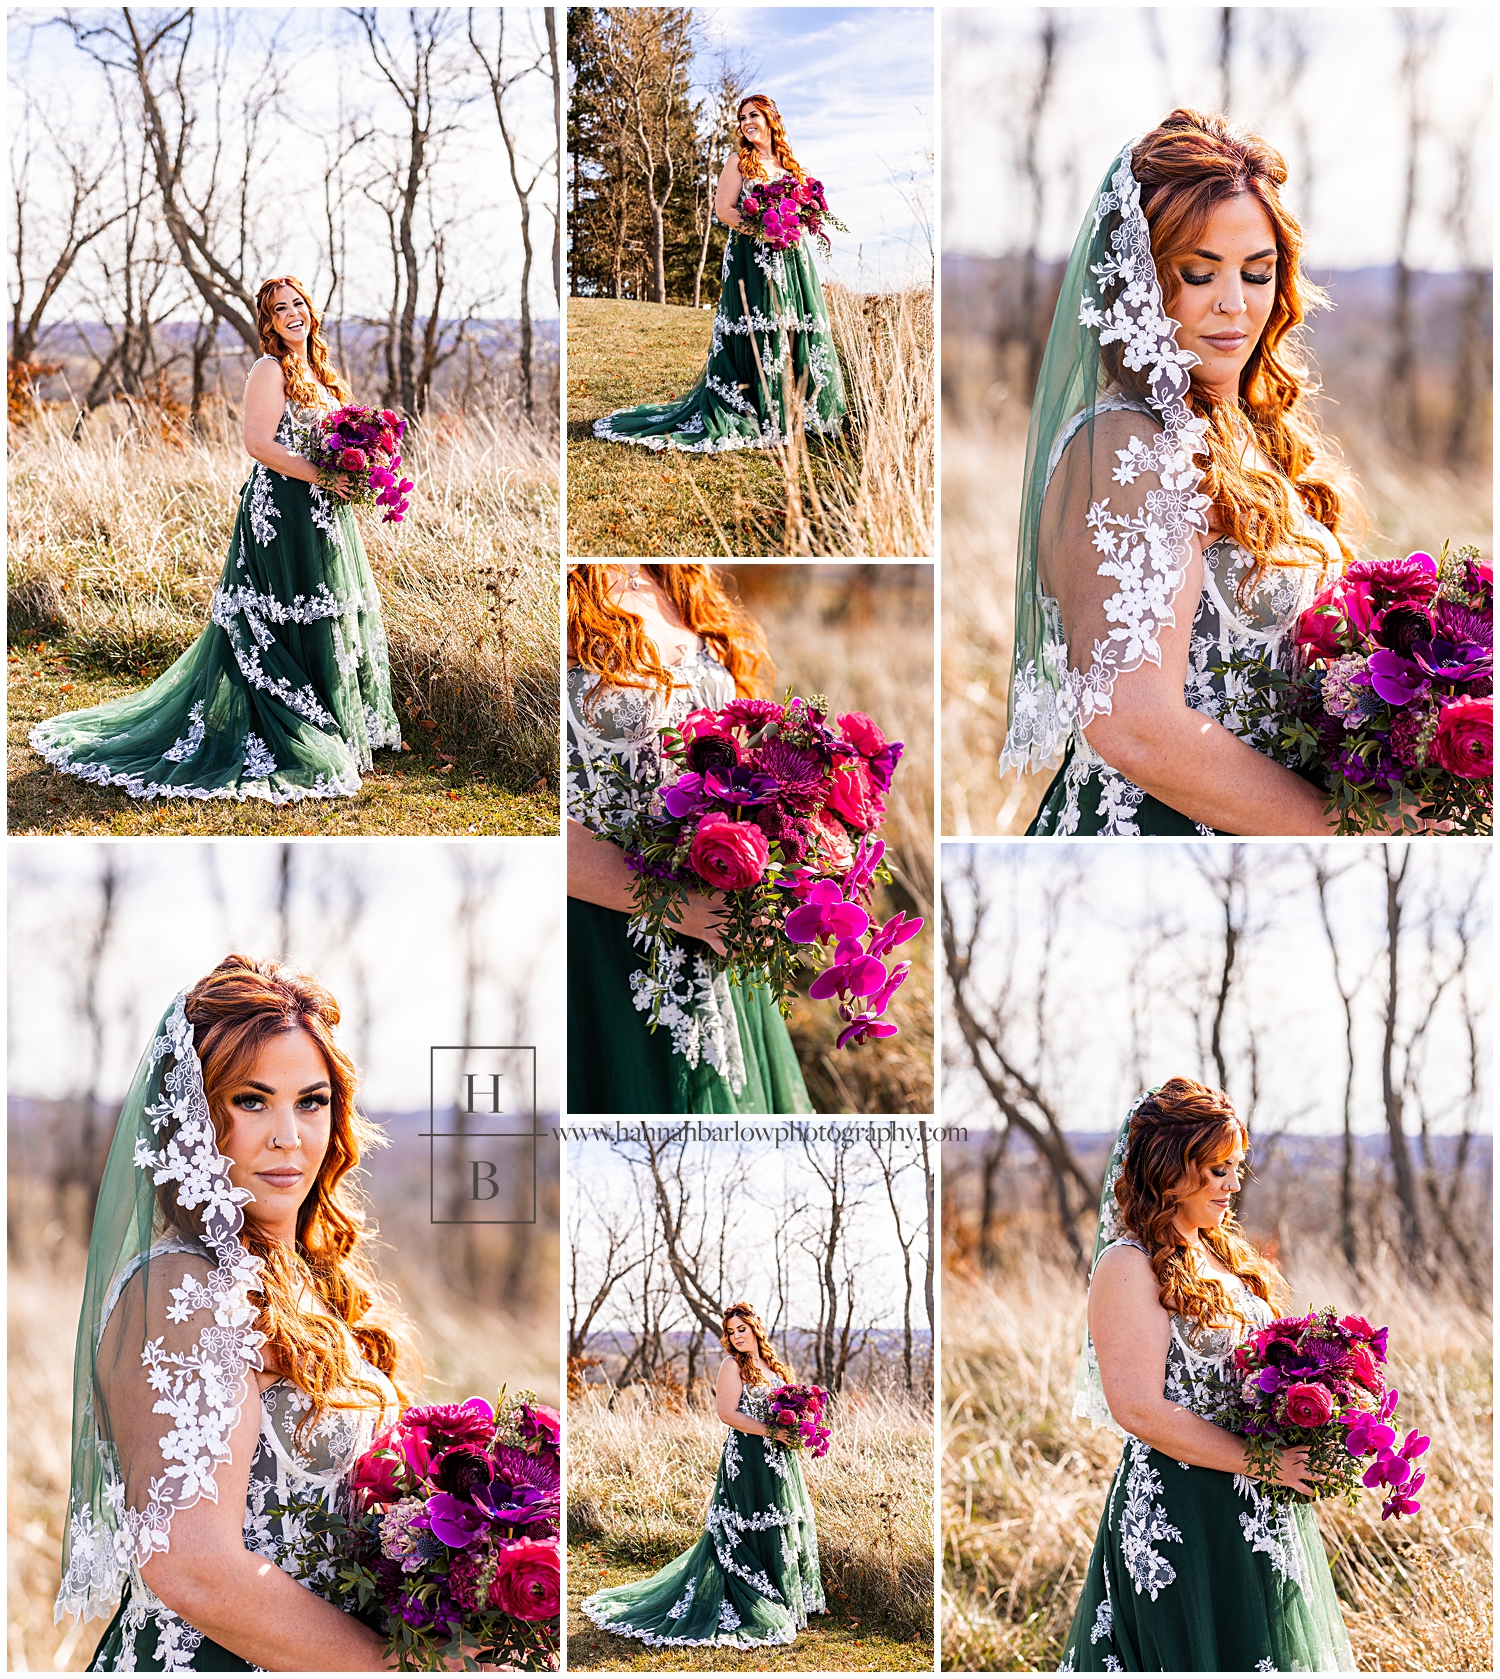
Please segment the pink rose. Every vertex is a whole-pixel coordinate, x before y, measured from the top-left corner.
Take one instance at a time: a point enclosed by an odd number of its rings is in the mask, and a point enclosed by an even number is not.
[[[688,859],[690,866],[713,888],[732,891],[751,887],[761,880],[769,859],[769,843],[763,831],[755,823],[735,821],[722,812],[712,812],[701,821],[690,848]]]
[[[1300,615],[1295,632],[1295,640],[1309,658],[1337,658],[1343,650],[1343,623],[1337,611],[1316,604]]]
[[[1333,1414],[1333,1399],[1328,1389],[1320,1383],[1296,1383],[1287,1389],[1284,1398],[1286,1420],[1291,1425],[1304,1428],[1317,1428],[1328,1422]]]
[[[884,817],[885,806],[876,788],[867,764],[860,759],[840,763],[833,772],[831,790],[826,801],[827,807],[846,819],[856,829],[867,832],[877,826]]]
[[[809,817],[816,853],[819,861],[826,864],[831,872],[841,874],[850,868],[854,859],[854,848],[846,830],[837,819],[820,810]]]
[[[1429,761],[1460,777],[1488,779],[1493,773],[1493,734],[1492,697],[1485,696],[1459,698],[1440,710],[1438,729],[1429,751]]]
[[[864,757],[873,757],[887,746],[887,741],[881,730],[865,713],[847,713],[838,716],[837,721],[842,737]]]
[[[717,713],[710,709],[700,708],[688,714],[680,726],[679,731],[685,745],[702,736],[715,735],[724,736],[726,730]]]
[[[367,458],[364,452],[356,448],[344,448],[338,457],[340,467],[345,471],[354,472],[363,471],[367,464]]]
[[[488,1593],[488,1605],[523,1620],[536,1621],[550,1619],[558,1613],[560,1604],[560,1557],[558,1540],[523,1540],[505,1546],[498,1554],[496,1575]]]

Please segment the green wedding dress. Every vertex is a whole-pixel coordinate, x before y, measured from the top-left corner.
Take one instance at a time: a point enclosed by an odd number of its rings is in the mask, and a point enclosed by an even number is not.
[[[1180,1463],[1137,1439],[1126,1436],[1059,1671],[1298,1672],[1354,1672],[1355,1667],[1312,1504],[1276,1505],[1252,1478]],[[1165,1398],[1203,1415],[1210,1410],[1211,1377],[1222,1377],[1241,1334],[1222,1329],[1202,1330],[1174,1314],[1165,1377]],[[1272,1321],[1271,1307],[1236,1279],[1240,1308],[1252,1328]],[[1127,1236],[1107,1246],[1142,1244]]]
[[[720,299],[713,320],[711,346],[706,368],[693,388],[680,400],[619,410],[595,422],[594,435],[605,441],[635,444],[651,449],[702,453],[785,444],[791,440],[796,413],[807,434],[837,434],[846,408],[843,381],[816,266],[809,250],[810,235],[783,252],[740,232],[730,231],[725,249]]]
[[[714,1646],[734,1648],[792,1644],[812,1614],[825,1613],[813,1511],[798,1452],[771,1443],[766,1437],[728,1430],[703,1535],[695,1545],[644,1581],[600,1590],[582,1601],[581,1612],[604,1631],[640,1640],[648,1646]],[[737,1410],[765,1422],[767,1386],[744,1387]]]
[[[627,913],[568,898],[568,1107],[570,1114],[807,1113],[811,1108],[794,1049],[777,1005],[766,988],[736,986],[713,967],[707,945],[682,938],[668,955],[657,1028],[649,1030],[646,1015],[656,997],[646,969],[645,954],[629,934]],[[733,678],[706,646],[673,668],[679,682],[668,705],[655,690],[608,686],[595,695],[595,674],[576,666],[567,675],[568,812],[571,818],[593,829],[608,788],[605,767],[620,759],[631,778],[648,791],[660,780],[659,734],[700,707],[719,708],[734,698]]]
[[[106,787],[121,787],[131,798],[262,799],[274,804],[357,793],[375,750],[400,747],[402,737],[392,702],[387,646],[378,594],[352,511],[314,486],[256,463],[244,487],[209,625],[187,651],[149,687],[137,694],[41,722],[30,733],[31,746],[57,770]],[[276,442],[297,453],[321,410],[286,404]]]

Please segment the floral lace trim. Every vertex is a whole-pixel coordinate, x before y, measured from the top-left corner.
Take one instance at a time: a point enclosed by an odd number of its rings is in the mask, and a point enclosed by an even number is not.
[[[1258,1483],[1249,1476],[1235,1475],[1234,1489],[1251,1503],[1251,1511],[1239,1514],[1239,1522],[1244,1538],[1253,1551],[1268,1555],[1275,1572],[1286,1582],[1297,1585],[1305,1594],[1310,1586],[1308,1563],[1289,1506],[1280,1507],[1262,1491]]]
[[[68,1563],[54,1611],[87,1618],[112,1612],[125,1578],[155,1553],[168,1551],[171,1515],[205,1497],[216,1498],[215,1471],[230,1455],[230,1438],[239,1421],[251,1370],[260,1368],[264,1336],[254,1327],[257,1313],[249,1298],[263,1266],[238,1240],[249,1192],[230,1186],[228,1161],[219,1151],[185,1005],[186,991],[180,993],[152,1050],[153,1065],[171,1056],[161,1099],[145,1108],[143,1116],[158,1139],[170,1122],[174,1132],[155,1147],[146,1135],[137,1136],[133,1163],[159,1187],[172,1182],[178,1207],[193,1211],[217,1267],[202,1283],[188,1275],[170,1293],[169,1321],[182,1324],[201,1311],[214,1313],[189,1352],[168,1353],[160,1337],[144,1346],[141,1360],[158,1398],[155,1409],[171,1419],[172,1427],[159,1441],[165,1472],[150,1478],[144,1508],[127,1507],[124,1479],[111,1441],[93,1438],[103,1472],[103,1506],[89,1506],[75,1487],[70,1514]]]
[[[579,1606],[581,1612],[599,1629],[612,1634],[636,1639],[651,1647],[723,1647],[746,1648],[780,1646],[793,1644],[800,1629],[796,1624],[790,1624],[780,1632],[764,1638],[754,1638],[741,1634],[732,1637],[718,1636],[701,1639],[681,1638],[658,1634],[648,1629],[631,1627],[626,1621],[611,1619],[609,1607],[599,1604],[597,1594],[583,1600]],[[719,1624],[722,1631],[728,1632],[739,1626],[738,1616],[732,1623],[726,1623],[722,1605]],[[730,1605],[730,1615],[735,1613]]]
[[[737,1096],[746,1083],[745,1059],[729,982],[701,953],[693,953],[689,970],[687,951],[681,944],[664,944],[658,955],[658,980],[642,969],[629,976],[634,1008],[647,1013],[659,1007],[657,1019],[670,1033],[674,1052],[682,1056],[693,1069],[704,1061],[725,1079]],[[633,942],[646,949],[645,936],[632,918],[629,929]]]
[[[1160,1474],[1150,1465],[1150,1446],[1133,1438],[1128,1443],[1126,1459],[1129,1466],[1124,1478],[1125,1501],[1120,1513],[1120,1540],[1122,1557],[1138,1594],[1145,1591],[1153,1602],[1176,1577],[1176,1569],[1153,1547],[1162,1542],[1182,1543],[1182,1532],[1168,1520],[1165,1505],[1157,1501],[1165,1496]]]
[[[1001,771],[1055,765],[1073,728],[1081,731],[1096,715],[1109,713],[1115,679],[1148,661],[1160,664],[1159,632],[1175,623],[1173,604],[1185,581],[1193,532],[1207,533],[1206,499],[1197,492],[1202,477],[1192,458],[1205,451],[1206,422],[1192,415],[1185,401],[1196,356],[1176,345],[1177,324],[1165,312],[1132,162],[1133,144],[1120,154],[1110,189],[1101,193],[1095,212],[1095,235],[1113,211],[1119,214],[1104,261],[1092,265],[1100,296],[1118,285],[1119,293],[1107,307],[1084,294],[1078,324],[1098,333],[1100,344],[1124,344],[1124,363],[1133,371],[1146,371],[1150,405],[1164,426],[1149,443],[1136,436],[1118,453],[1114,481],[1128,486],[1147,473],[1157,474],[1161,488],[1149,491],[1142,514],[1111,513],[1108,497],[1091,505],[1087,521],[1102,559],[1097,574],[1120,585],[1102,607],[1113,628],[1093,646],[1087,669],[1077,670],[1059,660],[1053,621],[1047,618],[1044,673],[1018,665],[1012,698],[1012,724],[1001,759]],[[1042,684],[1053,691],[1043,699]]]

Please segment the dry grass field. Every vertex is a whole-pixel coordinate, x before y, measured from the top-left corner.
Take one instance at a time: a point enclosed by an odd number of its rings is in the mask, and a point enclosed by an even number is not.
[[[573,557],[629,555],[690,557],[719,555],[925,557],[933,553],[936,486],[932,292],[927,288],[863,295],[832,284],[826,290],[830,321],[846,380],[848,419],[842,437],[801,440],[783,448],[694,455],[606,443],[593,438],[593,421],[619,408],[681,396],[696,382],[706,362],[712,315],[689,307],[571,298],[568,319],[568,546]]]
[[[1075,1365],[1085,1320],[1085,1288],[1075,1271],[1040,1258],[1036,1230],[1009,1230],[1002,1270],[988,1278],[950,1272],[944,1277],[943,1654],[945,1668],[968,1670],[1051,1670],[1059,1662],[1120,1448],[1115,1436],[1071,1415]],[[1456,1296],[1417,1287],[1389,1256],[1357,1281],[1332,1259],[1300,1265],[1289,1277],[1294,1305],[1335,1303],[1391,1325],[1391,1379],[1401,1394],[1400,1420],[1432,1436],[1420,1516],[1381,1524],[1379,1498],[1369,1493],[1355,1507],[1320,1505],[1319,1521],[1360,1671],[1490,1671],[1492,1666],[1492,1378],[1490,1321]]]
[[[612,1410],[594,1397],[570,1405],[568,1472],[569,1610],[567,1634],[569,1669],[701,1669],[871,1671],[929,1670],[932,1662],[932,1430],[929,1410],[897,1396],[850,1394],[837,1409],[829,1453],[805,1466],[816,1515],[822,1574],[830,1608],[786,1651],[651,1651],[638,1643],[602,1633],[576,1611],[579,1599],[599,1586],[643,1578],[698,1540],[726,1429],[709,1408],[695,1406],[679,1411],[627,1403],[628,1392]]]
[[[558,608],[555,442],[543,433],[471,415],[432,417],[413,440],[405,463],[419,485],[405,523],[387,527],[368,512],[357,515],[382,597],[396,701],[411,753],[379,758],[376,779],[333,820],[356,815],[355,832],[556,832]],[[273,812],[224,801],[131,812],[129,798],[52,775],[24,746],[24,729],[39,718],[140,688],[189,646],[206,624],[248,465],[233,417],[221,409],[201,439],[164,426],[151,430],[101,414],[75,443],[59,413],[48,411],[10,433],[8,571],[12,701],[11,827],[29,832],[93,831],[298,832],[322,827],[295,806]]]

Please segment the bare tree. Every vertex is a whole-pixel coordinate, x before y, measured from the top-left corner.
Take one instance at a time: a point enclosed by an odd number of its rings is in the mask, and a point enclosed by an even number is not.
[[[563,84],[559,61],[554,8],[548,6],[543,8],[548,46],[548,64],[553,93],[554,111],[555,155],[560,159],[564,142],[562,103]],[[553,220],[552,267],[556,303],[560,306],[562,290],[562,261],[561,238],[562,210],[562,172],[559,167],[557,178],[558,191],[555,202],[548,207]]]
[[[569,1314],[567,1332],[567,1357],[570,1365],[587,1354],[590,1331],[618,1285],[645,1262],[645,1252],[631,1253],[631,1236],[618,1216],[602,1208],[585,1187],[573,1195],[569,1225]],[[593,1293],[586,1298],[579,1292],[585,1252],[592,1263],[589,1281],[598,1278]],[[585,1295],[589,1283],[582,1284]]]
[[[1400,73],[1406,116],[1404,185],[1398,231],[1392,316],[1392,349],[1389,377],[1392,399],[1390,410],[1391,422],[1401,428],[1401,439],[1419,454],[1422,439],[1413,320],[1411,246],[1420,193],[1420,160],[1432,122],[1427,87],[1427,71],[1447,20],[1442,12],[1399,7],[1396,16],[1403,43]]]
[[[717,81],[705,131],[701,143],[701,153],[694,171],[694,222],[699,235],[699,251],[694,273],[693,308],[699,308],[702,300],[702,288],[715,221],[714,208],[718,177],[737,141],[736,110],[744,89],[749,85],[749,76],[745,66],[733,64],[727,57],[721,57]]]
[[[1055,9],[1043,10],[1037,40],[1040,62],[1032,81],[1021,134],[1020,163],[1028,194],[1028,233],[1022,273],[1021,318],[1027,349],[1027,401],[1037,386],[1047,333],[1047,323],[1041,319],[1038,304],[1040,285],[1040,243],[1046,207],[1046,172],[1044,160],[1043,129],[1056,83],[1059,56],[1064,40],[1064,28]]]
[[[556,167],[557,146],[535,167],[521,164],[515,123],[507,115],[506,98],[517,84],[542,70],[546,58],[533,40],[530,59],[523,49],[517,67],[507,71],[505,60],[506,8],[497,8],[498,23],[492,62],[476,32],[474,9],[468,10],[468,39],[488,83],[508,161],[511,183],[518,202],[523,261],[520,295],[520,358],[524,407],[528,420],[535,414],[532,371],[533,339],[530,293],[533,252],[531,229],[531,196],[546,173]],[[550,9],[546,9],[549,30],[552,26]],[[552,48],[555,77],[555,40]]]
[[[876,1136],[868,1145],[877,1165],[892,1217],[897,1247],[901,1255],[903,1278],[903,1355],[904,1385],[908,1393],[914,1392],[912,1308],[913,1278],[912,1256],[915,1243],[923,1228],[919,1221],[908,1225],[903,1218],[897,1187],[898,1177],[915,1163],[911,1158],[900,1160],[893,1125],[885,1137]],[[924,1127],[923,1153],[926,1148]]]

